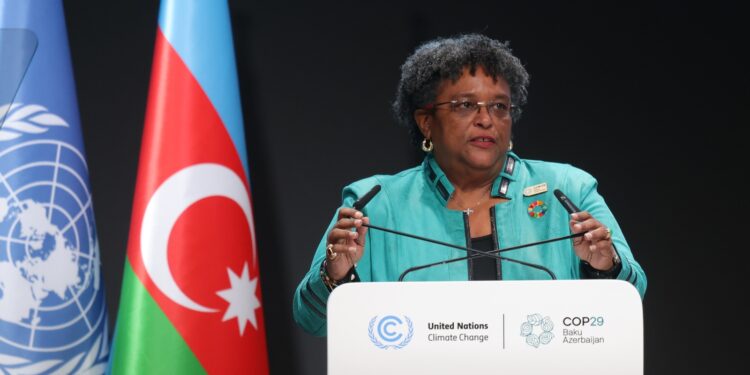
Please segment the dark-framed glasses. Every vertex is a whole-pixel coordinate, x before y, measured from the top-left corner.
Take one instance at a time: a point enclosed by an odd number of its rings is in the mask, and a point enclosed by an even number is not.
[[[462,118],[467,118],[475,115],[480,112],[482,107],[486,107],[489,114],[496,119],[507,119],[516,109],[516,105],[510,105],[502,101],[481,101],[459,100],[452,100],[446,102],[434,103],[426,105],[423,109],[430,110],[437,108],[439,106],[448,105],[452,113]]]

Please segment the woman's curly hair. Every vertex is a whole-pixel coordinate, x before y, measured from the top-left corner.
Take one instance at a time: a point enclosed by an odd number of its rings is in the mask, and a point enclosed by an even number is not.
[[[398,122],[408,128],[414,144],[420,144],[423,137],[414,118],[414,112],[435,100],[440,83],[447,79],[457,81],[465,68],[469,67],[471,75],[475,73],[477,67],[481,66],[488,75],[495,77],[503,77],[511,88],[511,102],[517,109],[511,112],[513,121],[518,121],[521,113],[520,107],[527,102],[529,75],[518,58],[512,55],[508,42],[501,42],[479,34],[466,34],[448,38],[439,38],[425,43],[418,47],[401,67],[401,75],[392,109]]]

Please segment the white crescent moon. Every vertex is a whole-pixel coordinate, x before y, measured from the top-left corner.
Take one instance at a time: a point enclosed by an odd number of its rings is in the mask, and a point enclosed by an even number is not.
[[[249,196],[242,179],[230,169],[220,164],[205,163],[193,165],[176,172],[161,184],[148,202],[141,225],[140,238],[140,251],[146,271],[157,287],[170,299],[183,307],[200,312],[214,312],[218,310],[203,306],[189,298],[177,285],[169,267],[167,253],[169,236],[177,220],[188,207],[200,200],[216,196],[229,198],[238,204],[246,216],[253,243],[253,263],[256,258],[254,225]]]

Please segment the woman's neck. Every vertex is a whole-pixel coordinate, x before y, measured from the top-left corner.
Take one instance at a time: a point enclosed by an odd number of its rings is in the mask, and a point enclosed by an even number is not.
[[[495,180],[500,174],[507,158],[507,154],[502,156],[500,159],[485,165],[470,163],[459,157],[441,154],[436,152],[431,155],[442,170],[455,189],[464,192],[483,191],[488,189],[488,185],[491,187]]]
[[[502,164],[497,165],[487,169],[472,169],[464,165],[450,165],[450,163],[440,163],[438,160],[438,163],[455,190],[459,191],[462,193],[468,193],[480,191],[488,191],[500,173],[502,168]]]
[[[465,173],[457,175],[446,171],[446,176],[453,186],[454,190],[451,196],[449,204],[449,208],[462,210],[467,209],[473,209],[487,200],[491,198],[491,189],[495,179],[496,175],[484,174],[469,174]]]
[[[494,178],[481,179],[473,180],[460,180],[462,179],[455,180],[448,176],[447,176],[454,188],[454,194],[467,195],[469,196],[479,194],[489,193],[494,182]]]

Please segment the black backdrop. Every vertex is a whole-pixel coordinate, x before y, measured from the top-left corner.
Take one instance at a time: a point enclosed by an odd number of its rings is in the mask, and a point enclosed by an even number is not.
[[[646,373],[705,373],[738,363],[744,316],[739,307],[743,295],[740,280],[747,269],[744,240],[748,203],[740,179],[748,174],[740,161],[744,144],[739,127],[747,125],[748,80],[744,52],[748,45],[738,6],[712,2],[690,7],[675,1],[658,4],[553,3],[488,1],[432,1],[334,5],[317,2],[264,2],[230,1],[247,139],[261,267],[263,302],[272,372],[314,374],[325,372],[325,340],[307,335],[292,322],[290,306],[294,287],[309,266],[311,255],[339,201],[340,189],[349,182],[376,173],[392,173],[416,164],[422,158],[390,116],[389,107],[403,60],[418,43],[434,37],[474,31],[509,41],[531,74],[530,100],[522,120],[514,125],[515,148],[521,157],[571,163],[593,173],[650,280],[644,304]],[[133,0],[125,2],[66,1],[65,8],[108,292],[111,325],[118,303],[159,6],[155,1]]]

